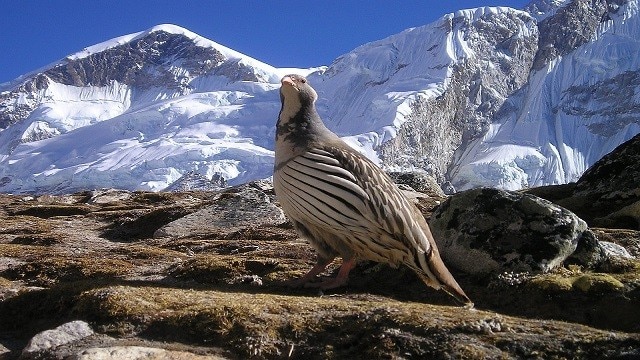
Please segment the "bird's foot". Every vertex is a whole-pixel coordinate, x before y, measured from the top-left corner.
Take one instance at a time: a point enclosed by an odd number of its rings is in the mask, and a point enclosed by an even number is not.
[[[328,279],[319,283],[309,283],[305,284],[305,287],[316,287],[324,290],[337,288],[346,285],[348,282],[348,277],[350,270],[354,267],[356,263],[355,259],[352,257],[347,259],[343,259],[343,262],[340,268],[336,277]]]
[[[284,283],[285,286],[291,287],[295,288],[305,286],[309,283],[313,282],[317,277],[317,275],[321,273],[333,260],[333,258],[329,259],[324,259],[320,258],[317,262],[312,269],[311,269],[303,276],[299,278],[286,281]]]

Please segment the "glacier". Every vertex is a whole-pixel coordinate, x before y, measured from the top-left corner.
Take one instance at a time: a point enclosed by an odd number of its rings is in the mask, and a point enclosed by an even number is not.
[[[451,182],[458,190],[482,186],[515,189],[575,181],[589,166],[623,142],[640,132],[636,89],[640,86],[638,0],[610,1],[605,8],[591,10],[591,27],[578,34],[554,34],[555,22],[572,21],[568,14],[586,11],[584,0],[534,0],[523,11],[499,6],[469,9],[443,16],[440,20],[363,45],[325,65],[312,68],[276,68],[177,26],[166,24],[94,45],[0,86],[0,191],[19,193],[42,192],[66,192],[107,187],[131,190],[161,191],[187,174],[199,174],[207,178],[223,178],[230,186],[268,177],[272,174],[274,126],[280,106],[278,90],[280,77],[292,72],[307,76],[319,94],[318,109],[328,126],[352,146],[388,170],[415,170],[430,173],[440,182]]]

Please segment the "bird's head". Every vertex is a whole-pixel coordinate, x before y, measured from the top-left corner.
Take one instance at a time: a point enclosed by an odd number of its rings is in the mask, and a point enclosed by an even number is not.
[[[298,75],[287,75],[282,78],[281,83],[280,93],[282,105],[276,126],[276,145],[285,146],[283,147],[292,146],[297,149],[302,149],[311,141],[315,139],[319,139],[319,135],[333,137],[337,136],[327,129],[317,112],[314,104],[317,98],[317,94],[305,77]]]
[[[283,107],[290,107],[297,110],[303,107],[312,106],[317,98],[317,94],[313,88],[309,84],[306,78],[300,75],[294,74],[283,76],[281,83],[280,95]]]

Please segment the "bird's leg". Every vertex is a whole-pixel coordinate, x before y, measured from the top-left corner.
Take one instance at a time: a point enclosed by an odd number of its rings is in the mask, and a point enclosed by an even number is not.
[[[354,257],[349,257],[351,258],[345,259],[343,257],[343,261],[338,273],[338,275],[334,278],[329,279],[320,283],[308,283],[304,286],[309,287],[318,287],[323,290],[336,288],[345,285],[348,281],[349,272],[355,267],[356,261]]]
[[[286,282],[286,285],[292,287],[297,287],[302,286],[308,284],[319,274],[331,263],[332,263],[335,258],[331,258],[327,259],[318,257],[316,264],[303,276],[297,279],[294,279]]]

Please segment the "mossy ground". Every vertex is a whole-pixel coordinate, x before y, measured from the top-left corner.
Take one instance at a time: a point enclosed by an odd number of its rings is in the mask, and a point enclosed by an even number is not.
[[[640,347],[640,311],[640,265],[635,259],[608,265],[596,272],[573,268],[535,276],[523,275],[518,282],[497,278],[473,278],[455,274],[479,310],[462,309],[443,293],[429,289],[409,271],[363,262],[353,271],[349,286],[325,294],[315,289],[289,289],[282,282],[303,275],[315,262],[314,250],[299,240],[290,227],[279,225],[242,228],[175,239],[153,239],[153,232],[178,215],[192,212],[211,201],[211,193],[137,194],[122,202],[90,205],[90,212],[69,211],[61,215],[53,197],[47,199],[47,216],[38,216],[35,210],[43,200],[25,200],[19,197],[0,196],[0,289],[12,289],[0,298],[0,340],[10,336],[22,344],[37,332],[77,318],[88,321],[99,331],[120,337],[131,337],[223,348],[238,357],[279,358],[290,356],[294,358],[454,358],[471,359],[523,357],[536,353],[545,358],[574,358],[613,357]],[[66,198],[65,212],[79,200],[78,209],[85,209],[86,195]],[[336,271],[339,261],[328,272]],[[615,238],[613,231],[602,230]]]

